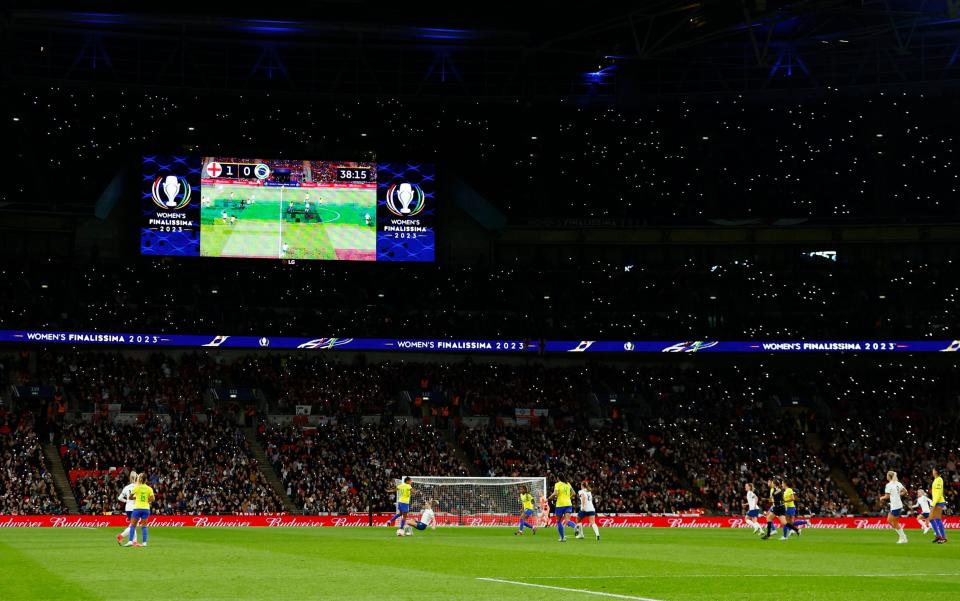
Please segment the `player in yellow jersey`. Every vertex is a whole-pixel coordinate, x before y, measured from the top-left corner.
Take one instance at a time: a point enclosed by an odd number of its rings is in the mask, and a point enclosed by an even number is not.
[[[522,506],[519,518],[519,530],[514,533],[522,536],[524,527],[531,529],[534,535],[536,532],[536,526],[526,522],[535,512],[533,497],[530,493],[526,485],[519,486],[519,500]]]
[[[931,486],[931,491],[933,507],[931,509],[929,521],[931,526],[935,533],[936,537],[933,542],[939,544],[947,543],[947,539],[944,524],[942,518],[946,504],[944,495],[943,480],[938,469],[932,469],[933,482]]]
[[[560,537],[558,542],[565,542],[565,525],[574,528],[575,533],[579,533],[576,522],[572,520],[573,505],[572,504],[573,488],[563,477],[558,475],[558,480],[555,484],[553,493],[549,497],[550,500],[555,499],[555,514],[557,518],[557,527]],[[564,518],[569,514],[571,518]]]
[[[150,505],[155,499],[155,494],[153,489],[147,483],[147,476],[144,472],[138,475],[137,484],[134,488],[132,494],[134,501],[134,508],[131,517],[131,524],[137,524],[141,529],[141,542],[132,541],[128,542],[126,546],[147,546],[148,530],[147,525],[150,515]]]
[[[786,540],[791,531],[800,537],[801,533],[799,526],[807,524],[806,520],[797,520],[796,495],[794,491],[788,484],[786,480],[782,478],[781,485],[785,515],[782,519],[783,525],[783,531],[781,540]]]
[[[398,534],[402,535],[406,525],[406,517],[409,510],[410,501],[413,490],[410,477],[405,477],[402,482],[396,484],[397,502],[396,506],[397,512],[386,524],[392,527],[394,521],[399,517],[400,523]]]

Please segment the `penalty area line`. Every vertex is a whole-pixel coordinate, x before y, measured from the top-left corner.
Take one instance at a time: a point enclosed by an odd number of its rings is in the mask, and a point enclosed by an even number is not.
[[[491,582],[538,588],[576,593],[620,599],[626,599],[636,601],[664,601],[662,600],[645,597],[605,592],[556,586],[503,579],[478,577],[477,580]]]

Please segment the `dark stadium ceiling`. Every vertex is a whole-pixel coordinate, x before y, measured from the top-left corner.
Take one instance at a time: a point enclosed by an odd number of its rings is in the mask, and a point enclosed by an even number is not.
[[[494,100],[570,98],[624,103],[650,96],[815,90],[829,86],[848,89],[952,86],[960,80],[960,0],[705,0],[701,1],[653,0],[628,3],[513,2],[377,3],[342,0],[262,4],[153,3],[98,3],[95,10],[77,11],[75,3],[17,3],[3,15],[4,77],[8,82],[135,86],[203,91],[260,90],[335,97],[380,96]]]

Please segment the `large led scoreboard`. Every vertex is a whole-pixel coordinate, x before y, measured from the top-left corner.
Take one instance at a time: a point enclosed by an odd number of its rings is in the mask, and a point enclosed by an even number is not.
[[[216,156],[147,156],[143,162],[141,253],[145,255],[365,261],[434,261],[435,169],[427,164],[350,161],[259,159]]]

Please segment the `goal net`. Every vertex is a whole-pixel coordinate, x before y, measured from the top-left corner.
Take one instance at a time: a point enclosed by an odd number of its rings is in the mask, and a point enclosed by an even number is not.
[[[546,477],[436,477],[410,475],[413,494],[411,495],[410,512],[415,515],[421,514],[425,501],[432,500],[438,524],[473,526],[516,526],[521,507],[519,499],[521,487],[525,486],[533,497],[535,512],[539,513],[539,500],[546,495]]]

